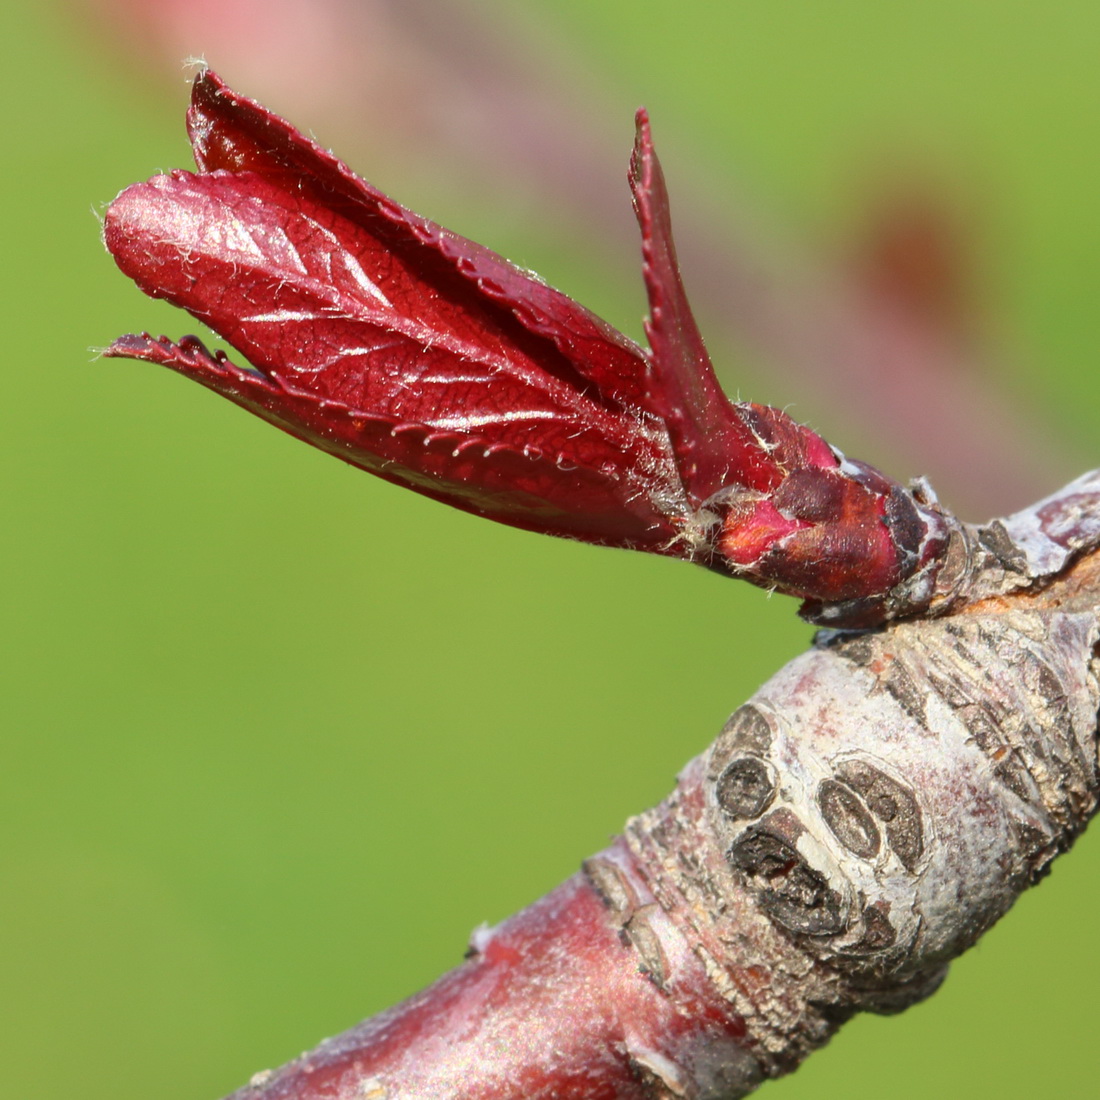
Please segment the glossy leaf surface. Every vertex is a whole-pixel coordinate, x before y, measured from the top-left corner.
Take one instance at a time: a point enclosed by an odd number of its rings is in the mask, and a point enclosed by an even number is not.
[[[857,602],[860,620],[896,613],[905,601],[886,596],[938,553],[937,525],[902,488],[867,467],[846,462],[822,439],[778,410],[728,401],[720,389],[682,285],[673,242],[668,197],[644,111],[639,113],[630,181],[642,238],[650,350],[644,350],[571,299],[492,252],[408,211],[354,175],[347,167],[284,121],[205,71],[195,82],[188,122],[198,173],[178,171],[126,189],[108,210],[104,240],[120,266],[145,292],[183,307],[231,343],[254,369],[241,369],[189,337],[178,343],[135,335],[118,340],[107,353],[159,362],[201,382],[292,434],[375,474],[466,510],[531,530],[688,558],[824,605]]]

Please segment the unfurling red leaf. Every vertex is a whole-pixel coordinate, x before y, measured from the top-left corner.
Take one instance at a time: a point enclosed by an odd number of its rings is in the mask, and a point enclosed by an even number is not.
[[[195,82],[188,122],[198,173],[178,171],[126,189],[108,209],[104,240],[121,268],[147,293],[182,307],[230,342],[253,368],[241,369],[189,336],[177,343],[132,335],[116,341],[107,354],[156,361],[191,377],[301,439],[389,480],[469,511],[526,529],[685,558],[806,599],[806,612],[822,621],[866,623],[924,608],[936,595],[935,580],[952,526],[937,508],[868,467],[847,461],[821,438],[776,409],[728,401],[718,384],[684,292],[675,256],[667,195],[644,112],[639,112],[630,178],[643,244],[650,350],[641,348],[571,299],[490,251],[417,216],[380,193],[284,121],[204,72]]]

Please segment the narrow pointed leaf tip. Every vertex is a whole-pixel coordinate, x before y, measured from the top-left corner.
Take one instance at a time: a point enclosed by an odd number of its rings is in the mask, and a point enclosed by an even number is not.
[[[456,507],[528,530],[685,558],[806,600],[803,613],[819,621],[864,625],[923,609],[930,601],[953,522],[933,505],[868,467],[845,460],[821,438],[774,408],[729,401],[721,390],[685,294],[673,243],[668,197],[645,111],[639,111],[629,178],[642,241],[649,349],[642,348],[571,299],[489,250],[412,213],[354,175],[344,164],[256,102],[239,96],[208,70],[195,80],[187,122],[198,172],[175,171],[125,189],[106,212],[104,241],[119,266],[146,293],[182,307],[229,342],[250,364],[243,369],[197,340],[125,336],[106,355],[158,362],[211,388],[278,427],[360,468]]]

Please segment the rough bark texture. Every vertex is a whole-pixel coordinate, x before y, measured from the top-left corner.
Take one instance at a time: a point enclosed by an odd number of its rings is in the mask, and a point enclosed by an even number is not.
[[[628,822],[623,836],[547,897],[501,925],[474,933],[466,962],[423,992],[281,1068],[256,1075],[235,1100],[518,1098],[541,1100],[679,1097],[713,1100],[743,1096],[764,1080],[790,1071],[857,1011],[897,1012],[936,989],[950,960],[974,943],[1078,836],[1097,806],[1098,638],[1100,634],[1100,474],[1091,474],[1023,513],[982,527],[961,527],[946,574],[955,578],[939,615],[862,632],[822,631],[813,649],[785,666],[733,715],[709,750],[687,765],[668,800]]]

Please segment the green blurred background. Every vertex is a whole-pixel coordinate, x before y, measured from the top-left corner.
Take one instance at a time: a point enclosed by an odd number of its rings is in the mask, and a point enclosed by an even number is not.
[[[630,815],[664,796],[683,762],[706,746],[730,710],[810,639],[793,604],[670,562],[548,540],[484,523],[377,482],[292,441],[186,381],[135,363],[95,361],[90,350],[129,330],[191,331],[195,323],[141,297],[102,252],[94,213],[126,183],[189,160],[182,128],[183,79],[149,82],[150,59],[87,8],[21,4],[6,18],[3,297],[7,316],[0,551],[4,627],[0,751],[0,1089],[9,1097],[210,1100],[420,987],[459,960],[472,927],[500,919],[564,879]],[[1048,444],[1070,467],[1097,464],[1100,196],[1100,9],[1090,3],[679,3],[547,1],[520,5],[528,26],[552,29],[547,64],[585,65],[603,96],[592,109],[623,125],[620,167],[605,182],[623,201],[629,112],[643,100],[656,118],[671,179],[681,150],[692,150],[717,173],[745,174],[793,229],[825,239],[851,215],[853,170],[885,136],[983,182],[988,299],[1010,368],[991,380],[1055,426]],[[1092,1097],[1100,838],[1092,835],[955,969],[940,994],[897,1019],[859,1018],[793,1077],[765,1087],[768,1097]],[[393,168],[381,184],[424,211],[537,269],[636,336],[643,303],[633,255],[590,257],[584,238],[485,195],[462,196]],[[796,406],[798,418],[820,425],[823,415],[782,378],[758,379],[725,362],[731,387]]]

